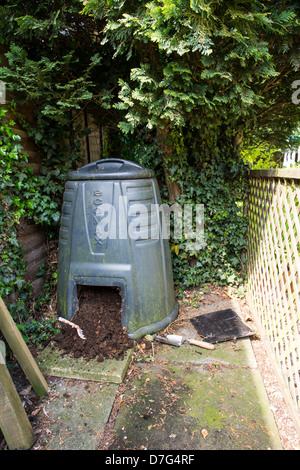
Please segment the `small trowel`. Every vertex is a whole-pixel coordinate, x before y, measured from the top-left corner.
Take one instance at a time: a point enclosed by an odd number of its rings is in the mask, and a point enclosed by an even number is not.
[[[157,341],[175,346],[181,346],[184,342],[188,342],[190,344],[198,346],[202,348],[213,350],[215,348],[213,344],[205,342],[206,341],[200,341],[196,339],[184,339],[183,336],[179,335],[171,335],[161,336],[157,335],[155,338]]]

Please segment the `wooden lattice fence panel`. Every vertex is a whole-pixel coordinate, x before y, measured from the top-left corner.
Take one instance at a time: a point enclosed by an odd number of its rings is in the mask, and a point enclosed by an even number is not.
[[[299,278],[300,268],[300,169],[293,170],[257,170],[250,173],[248,270],[249,277],[248,288],[248,297],[251,303],[263,335],[266,340],[277,370],[295,416],[300,423],[300,311],[300,282]]]

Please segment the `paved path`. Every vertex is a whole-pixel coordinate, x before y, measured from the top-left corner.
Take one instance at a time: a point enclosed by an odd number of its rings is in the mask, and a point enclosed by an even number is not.
[[[98,449],[100,440],[104,448],[112,451],[121,450],[222,450],[252,449],[256,450],[281,449],[281,443],[249,339],[242,339],[235,342],[219,343],[212,352],[187,344],[177,347],[156,343],[154,356],[150,353],[137,355],[123,383],[101,383],[97,381],[46,377],[52,381],[50,399],[45,400],[44,410],[48,417],[49,436],[45,438],[43,444],[46,449],[59,450],[79,450]],[[110,433],[105,432],[106,441],[102,439],[116,396],[120,405],[114,422],[110,424]],[[179,327],[175,333],[190,336],[190,324]],[[232,308],[232,304],[224,303],[223,308]]]

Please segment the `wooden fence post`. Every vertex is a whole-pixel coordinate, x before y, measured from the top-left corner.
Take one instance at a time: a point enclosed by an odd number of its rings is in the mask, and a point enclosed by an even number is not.
[[[0,352],[0,427],[10,450],[27,450],[33,445],[36,440],[36,438],[29,420],[23,407],[19,396],[9,373],[6,367],[4,355]]]
[[[0,329],[5,337],[16,358],[31,384],[36,393],[41,397],[47,395],[48,391],[48,386],[46,381],[39,369],[37,364],[31,354],[14,322],[1,297],[0,298]]]

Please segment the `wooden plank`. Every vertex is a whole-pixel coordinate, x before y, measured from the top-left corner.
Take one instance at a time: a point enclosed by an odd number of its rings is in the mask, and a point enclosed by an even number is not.
[[[27,272],[29,269],[30,271],[30,265],[38,263],[40,265],[43,259],[43,262],[46,258],[47,260],[47,250],[45,245],[41,245],[37,247],[32,249],[28,249],[27,253],[25,253],[24,258],[28,264]],[[25,250],[25,246],[22,246],[24,249]]]
[[[22,405],[20,398],[5,364],[5,360],[0,350],[0,419],[0,427],[10,450],[27,450],[33,445],[36,440],[36,438],[29,420]]]
[[[260,177],[265,178],[277,178],[296,179],[300,179],[300,168],[293,168],[289,169],[270,169],[254,170],[250,170],[249,174],[250,178],[252,177],[256,178]]]
[[[14,322],[1,297],[0,298],[0,329],[11,348],[15,356],[35,391],[40,396],[45,396],[48,392],[48,386],[46,381],[39,369],[37,364],[31,354]]]
[[[33,294],[36,295],[40,293],[43,285],[43,280],[45,283],[45,278],[38,275],[42,263],[47,264],[47,240],[45,230],[39,226],[26,219],[21,218],[20,224],[18,228],[18,240],[21,244],[24,251],[25,251],[24,258],[26,265],[26,272],[25,279],[32,284]]]

